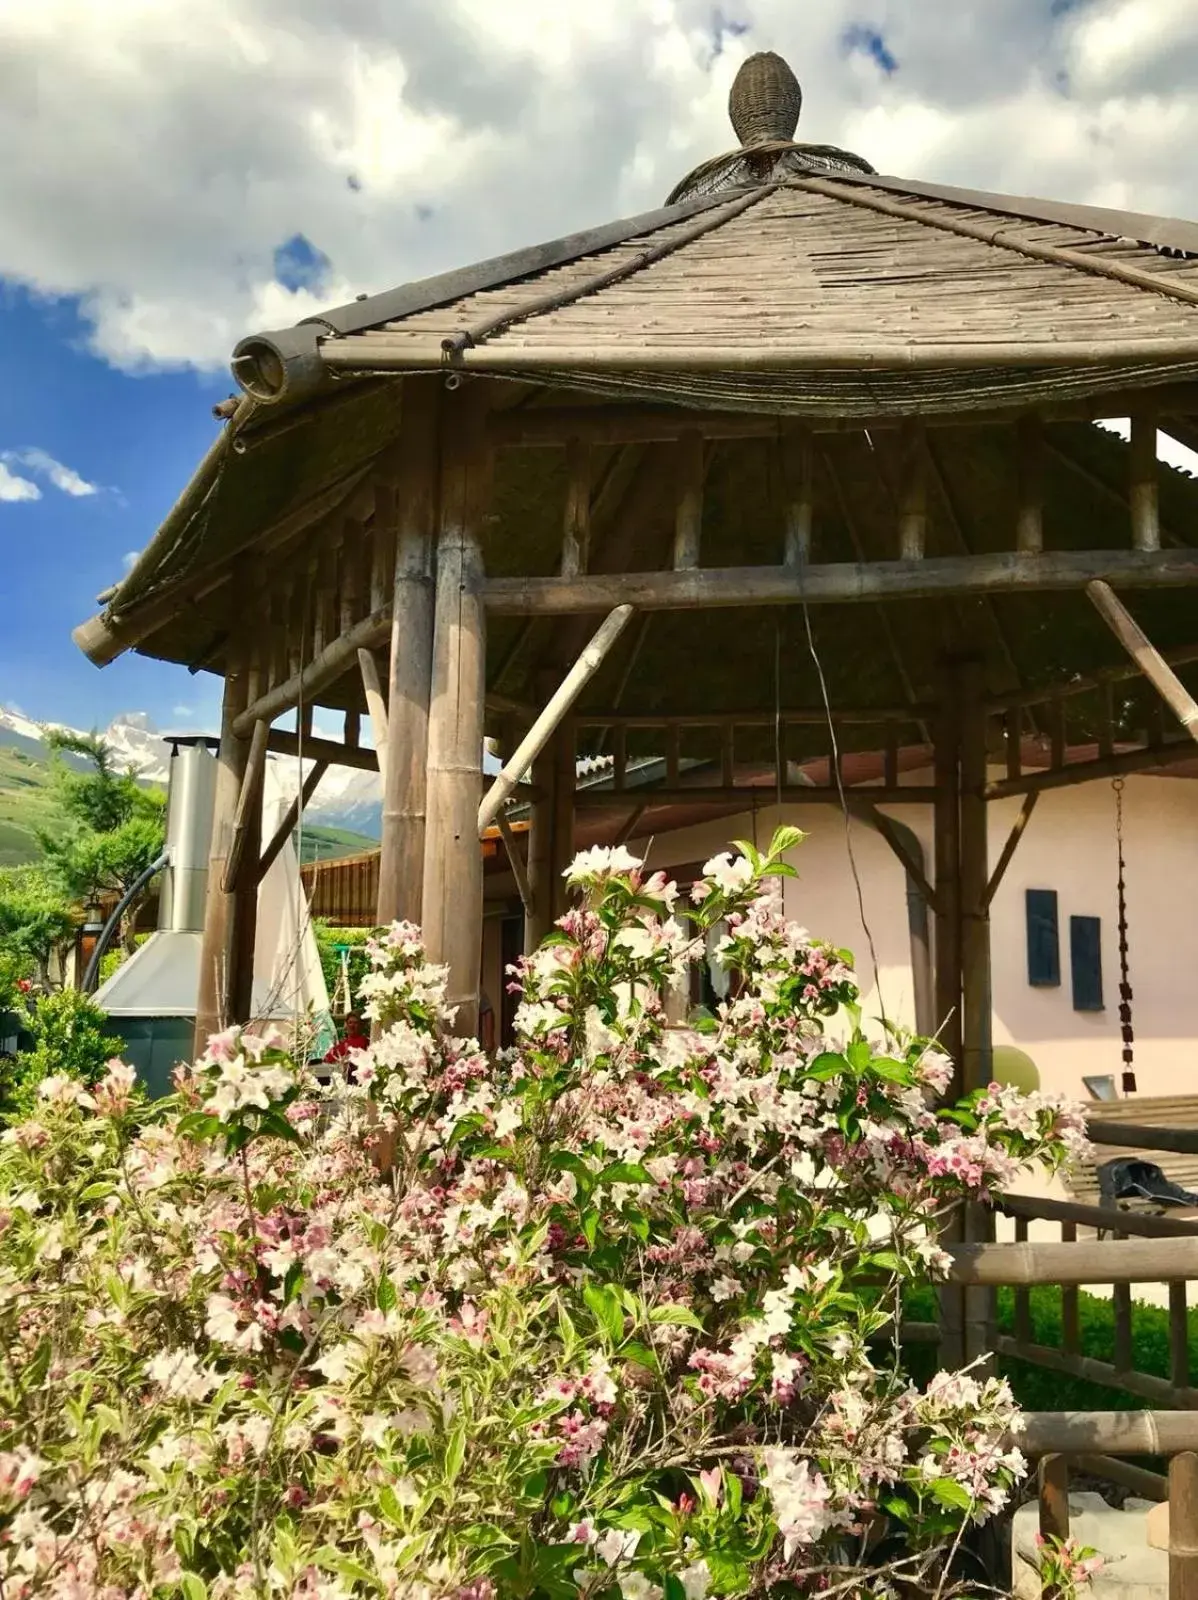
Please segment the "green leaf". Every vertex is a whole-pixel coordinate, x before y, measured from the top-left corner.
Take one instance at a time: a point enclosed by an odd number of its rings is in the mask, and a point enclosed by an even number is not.
[[[599,1215],[597,1210],[592,1209],[585,1213],[582,1220],[583,1233],[589,1247],[594,1250],[598,1231],[599,1221]]]
[[[192,1112],[180,1117],[177,1128],[180,1135],[197,1139],[213,1138],[220,1131],[221,1123],[216,1116],[202,1112]]]
[[[704,1325],[696,1315],[686,1307],[674,1304],[667,1304],[650,1309],[648,1321],[653,1324],[689,1327],[701,1331]]]
[[[842,1054],[830,1052],[823,1052],[815,1058],[803,1075],[817,1082],[826,1082],[845,1073],[849,1064]]]
[[[617,1344],[623,1339],[624,1323],[624,1314],[618,1293],[612,1286],[587,1283],[583,1289],[583,1298],[594,1317],[599,1328],[613,1344]]]
[[[460,1421],[451,1434],[447,1443],[444,1460],[444,1471],[446,1482],[452,1484],[458,1476],[464,1461],[466,1442],[465,1424]]]
[[[37,1388],[43,1383],[48,1372],[52,1349],[50,1338],[46,1337],[40,1341],[32,1358],[22,1374],[22,1383],[24,1387]]]
[[[205,1582],[199,1575],[193,1572],[183,1572],[180,1581],[180,1586],[185,1600],[207,1600],[208,1592]]]
[[[290,1305],[303,1281],[303,1267],[301,1262],[297,1261],[291,1265],[285,1276],[283,1298],[285,1305]]]
[[[970,1511],[974,1508],[974,1499],[964,1486],[951,1477],[939,1477],[931,1480],[931,1490],[933,1497],[949,1508]]]
[[[379,1310],[385,1313],[393,1309],[397,1303],[398,1298],[396,1288],[390,1277],[385,1274],[380,1278],[376,1294],[376,1305]]]
[[[654,1181],[650,1173],[640,1164],[627,1162],[616,1162],[602,1171],[598,1180],[600,1184],[652,1184]]]

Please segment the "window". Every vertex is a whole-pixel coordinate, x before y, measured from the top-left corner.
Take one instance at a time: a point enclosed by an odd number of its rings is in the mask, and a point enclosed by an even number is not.
[[[1056,891],[1043,889],[1028,889],[1026,893],[1027,950],[1028,984],[1035,987],[1058,987],[1061,981],[1059,940],[1058,899]]]
[[[1084,1012],[1098,1012],[1104,1009],[1101,955],[1101,919],[1093,917],[1073,916],[1070,921],[1070,941],[1073,999],[1074,1010]]]

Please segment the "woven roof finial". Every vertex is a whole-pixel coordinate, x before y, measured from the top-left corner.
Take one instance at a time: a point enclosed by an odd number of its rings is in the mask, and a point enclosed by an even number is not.
[[[793,140],[802,107],[802,90],[797,78],[785,60],[772,51],[751,55],[739,69],[731,90],[729,101],[730,120],[744,147],[770,142],[788,142]]]

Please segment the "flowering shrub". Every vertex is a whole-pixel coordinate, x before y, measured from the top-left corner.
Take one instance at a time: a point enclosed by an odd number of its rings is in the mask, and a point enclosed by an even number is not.
[[[1072,1600],[1089,1587],[1093,1580],[1104,1568],[1105,1560],[1094,1548],[1082,1545],[1074,1538],[1047,1537],[1038,1534],[1035,1539],[1039,1557],[1041,1583],[1045,1592],[1053,1595],[1058,1600]]]
[[[947,1117],[928,1108],[950,1079],[948,1060],[921,1042],[870,1044],[859,1030],[849,961],[783,920],[776,888],[797,833],[780,832],[769,853],[716,858],[679,922],[675,887],[621,851],[588,851],[570,869],[580,902],[519,971],[518,1047],[495,1062],[447,1029],[444,970],[428,963],[415,928],[398,924],[373,944],[363,998],[381,1030],[332,1104],[271,1040],[235,1029],[214,1037],[171,1101],[147,1106],[119,1062],[92,1091],[62,1077],[45,1082],[36,1115],[5,1134],[0,1161],[0,1582],[4,1596],[237,1596],[702,1600],[709,1595],[891,1594],[890,1580],[936,1577],[961,1529],[1001,1508],[1024,1465],[1006,1440],[1017,1419],[1006,1384],[947,1372],[916,1392],[885,1343],[908,1284],[942,1265],[933,1222],[946,1206],[1005,1184],[1022,1161],[1060,1162],[1081,1137],[1077,1117],[1052,1100],[994,1090]],[[666,1028],[660,995],[702,951],[704,931],[721,922],[734,995],[700,1031]]]

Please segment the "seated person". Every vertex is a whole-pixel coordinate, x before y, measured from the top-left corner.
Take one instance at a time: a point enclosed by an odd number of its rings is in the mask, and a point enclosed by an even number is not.
[[[342,1061],[355,1049],[366,1049],[370,1040],[364,1031],[361,1017],[357,1013],[351,1012],[346,1015],[344,1022],[343,1035],[329,1050],[324,1059],[326,1063],[334,1063]]]

